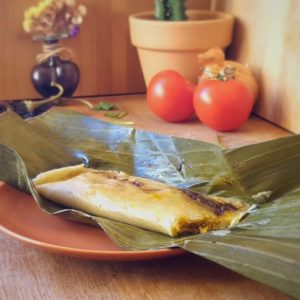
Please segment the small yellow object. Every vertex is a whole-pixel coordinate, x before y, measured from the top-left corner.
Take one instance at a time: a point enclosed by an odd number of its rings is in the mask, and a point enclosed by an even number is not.
[[[32,24],[31,20],[25,19],[23,22],[23,27],[24,31],[29,33],[30,32],[31,24]]]

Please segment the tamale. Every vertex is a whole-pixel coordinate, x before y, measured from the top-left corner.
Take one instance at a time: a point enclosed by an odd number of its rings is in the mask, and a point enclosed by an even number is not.
[[[71,208],[77,209],[94,215],[104,217],[150,230],[160,232],[172,236],[193,233],[202,233],[210,230],[227,228],[237,223],[247,212],[249,205],[239,200],[205,195],[191,191],[170,186],[163,183],[143,178],[128,175],[119,171],[96,170],[87,168],[81,165],[52,170],[39,174],[33,181],[40,195],[48,199]]]

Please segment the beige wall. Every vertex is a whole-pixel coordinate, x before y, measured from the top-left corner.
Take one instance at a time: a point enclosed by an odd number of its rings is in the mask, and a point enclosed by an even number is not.
[[[300,133],[300,78],[299,74],[300,62],[300,0],[219,0],[216,8],[233,13],[236,17],[234,40],[232,45],[229,50],[228,54],[233,58],[245,63],[249,63],[253,69],[260,83],[260,92],[258,101],[256,107],[257,114],[281,126],[294,132]]]
[[[88,13],[80,34],[75,39],[66,41],[66,45],[75,50],[74,61],[79,65],[82,76],[76,95],[91,95],[129,93],[144,92],[145,88],[135,48],[131,46],[129,39],[128,22],[128,14],[152,9],[154,0],[78,0],[77,2],[87,5]],[[0,99],[19,99],[35,97],[39,97],[31,86],[30,77],[31,68],[35,63],[35,57],[41,50],[41,44],[34,44],[28,36],[23,32],[22,27],[23,12],[30,6],[36,4],[39,0],[0,0]],[[211,0],[187,0],[188,8],[208,8]]]

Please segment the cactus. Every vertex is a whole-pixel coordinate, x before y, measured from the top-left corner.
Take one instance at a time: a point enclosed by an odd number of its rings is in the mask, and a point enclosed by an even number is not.
[[[181,21],[187,19],[186,12],[185,14],[186,9],[185,4],[184,6],[185,0],[155,0],[155,15],[156,19],[161,20]]]

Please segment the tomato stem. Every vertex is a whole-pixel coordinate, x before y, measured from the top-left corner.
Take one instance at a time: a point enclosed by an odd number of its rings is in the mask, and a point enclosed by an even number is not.
[[[212,70],[208,68],[204,68],[204,71],[203,71],[208,77],[208,79],[223,81],[226,81],[235,79],[235,68],[232,66],[226,66],[223,68],[221,68],[217,70]]]
[[[235,68],[232,66],[227,66],[224,68],[224,72],[223,70],[224,74],[225,80],[230,80],[235,79]]]
[[[226,79],[224,75],[220,73],[219,72],[216,78],[216,79],[221,81],[225,81]]]

